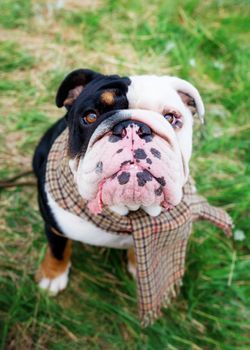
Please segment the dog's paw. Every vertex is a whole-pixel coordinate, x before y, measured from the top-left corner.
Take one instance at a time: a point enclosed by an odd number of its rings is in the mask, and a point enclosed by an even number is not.
[[[42,277],[38,283],[39,287],[49,292],[49,294],[54,295],[58,294],[61,291],[65,289],[68,283],[69,277],[70,263],[67,268],[63,273],[52,279],[46,277]]]

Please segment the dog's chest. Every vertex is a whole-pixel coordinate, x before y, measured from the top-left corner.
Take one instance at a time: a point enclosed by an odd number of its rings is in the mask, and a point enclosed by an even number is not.
[[[123,234],[121,235],[113,234],[99,228],[92,223],[77,216],[61,208],[55,201],[47,190],[46,192],[48,200],[48,204],[61,230],[67,238],[79,241],[83,243],[98,246],[111,247],[109,248],[127,249],[133,245],[133,239],[131,235]]]

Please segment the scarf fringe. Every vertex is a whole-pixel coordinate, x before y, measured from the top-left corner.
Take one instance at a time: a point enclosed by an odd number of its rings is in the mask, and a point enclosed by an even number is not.
[[[181,278],[175,282],[171,285],[169,287],[165,293],[164,294],[163,298],[163,302],[154,309],[149,311],[143,315],[141,317],[141,327],[145,328],[151,325],[161,316],[162,316],[162,312],[161,309],[164,308],[168,308],[173,298],[174,300],[179,293],[180,289],[183,284],[182,282],[182,278]]]

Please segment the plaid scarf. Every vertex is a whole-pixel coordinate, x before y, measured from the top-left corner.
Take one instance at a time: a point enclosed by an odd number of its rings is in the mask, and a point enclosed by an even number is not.
[[[193,180],[189,178],[183,189],[183,198],[180,204],[169,211],[165,211],[156,217],[151,217],[142,210],[131,212],[126,216],[121,216],[104,207],[102,214],[92,215],[87,206],[87,202],[79,194],[68,164],[67,148],[68,136],[67,128],[55,141],[49,153],[47,166],[46,181],[47,189],[59,206],[67,211],[93,223],[104,230],[119,235],[132,233],[137,262],[137,291],[140,317],[142,326],[146,326],[153,323],[161,314],[161,308],[168,305],[171,297],[175,296],[183,277],[188,238],[191,234],[192,222],[199,219],[204,219],[208,220],[223,230],[227,235],[231,235],[232,221],[228,214],[223,210],[209,205],[206,199],[197,194]]]

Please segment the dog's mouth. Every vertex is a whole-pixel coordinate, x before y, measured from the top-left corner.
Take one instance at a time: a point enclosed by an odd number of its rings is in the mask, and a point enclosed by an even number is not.
[[[130,211],[135,211],[141,208],[152,216],[158,216],[163,208],[170,210],[173,206],[169,201],[169,197],[164,188],[165,184],[165,180],[164,177],[155,177],[150,171],[139,165],[131,161],[128,161],[121,165],[120,169],[111,176],[107,178],[103,178],[99,183],[96,197],[88,202],[88,207],[95,215],[102,211],[104,205],[107,205],[112,210],[122,215],[126,215]]]
[[[146,135],[142,136],[140,132],[140,125],[132,122],[125,127],[125,131],[123,136],[118,136],[111,133],[109,129],[102,132],[101,137],[96,136],[84,158],[80,162],[75,177],[78,187],[79,192],[83,198],[88,200],[88,204],[90,211],[96,214],[100,213],[105,205],[118,213],[123,215],[127,214],[129,210],[137,210],[141,208],[149,214],[153,216],[159,215],[162,208],[169,209],[179,203],[182,197],[182,190],[184,178],[183,169],[183,161],[179,149],[171,132],[167,133],[164,138],[157,132],[153,131],[151,135]]]

